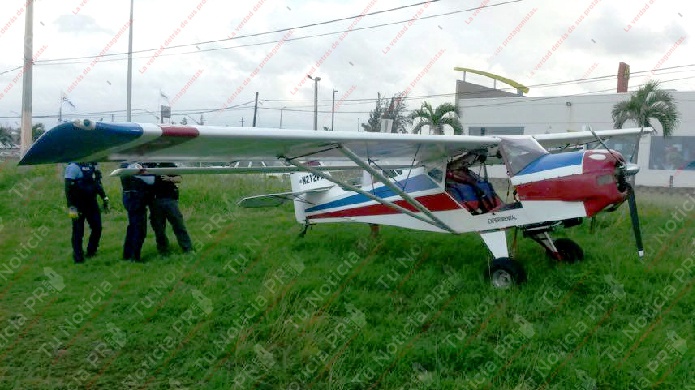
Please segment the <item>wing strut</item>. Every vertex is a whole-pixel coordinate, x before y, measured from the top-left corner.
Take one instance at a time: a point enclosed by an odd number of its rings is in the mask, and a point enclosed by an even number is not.
[[[426,223],[430,224],[439,228],[443,228],[434,221],[417,214],[396,204],[387,201],[357,187],[349,184],[338,181],[337,179],[317,169],[294,161],[292,159],[282,156],[278,157],[301,170],[311,173],[336,184],[342,188],[351,191],[353,191],[362,195],[381,204],[394,209],[402,213]],[[455,233],[455,231],[447,227],[445,230]]]
[[[375,177],[381,182],[400,196],[406,201],[414,207],[429,217],[434,225],[442,229],[452,233],[456,233],[453,229],[436,216],[428,209],[419,202],[397,186],[380,172],[362,160],[353,152],[350,149],[340,145],[339,150],[347,157]]]

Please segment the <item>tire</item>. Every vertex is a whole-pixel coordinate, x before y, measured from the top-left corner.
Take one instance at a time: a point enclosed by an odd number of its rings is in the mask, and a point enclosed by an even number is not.
[[[554,244],[558,252],[559,257],[558,261],[569,263],[574,263],[580,261],[584,259],[584,253],[581,247],[575,242],[570,239],[564,238],[559,238],[554,241]],[[556,258],[558,256],[551,256]]]
[[[509,258],[504,257],[500,258],[494,259],[490,265],[488,271],[488,277],[493,287],[500,289],[509,289],[513,284],[520,285],[526,281],[526,274],[523,266],[519,263]]]

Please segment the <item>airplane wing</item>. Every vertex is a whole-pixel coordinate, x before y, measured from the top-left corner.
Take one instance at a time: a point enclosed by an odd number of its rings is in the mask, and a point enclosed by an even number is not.
[[[502,138],[533,137],[545,147],[587,143],[596,139],[589,131],[552,134],[517,136],[420,135],[358,132],[332,132],[267,128],[159,125],[151,124],[95,122],[87,120],[78,121],[60,124],[40,137],[20,161],[19,165],[30,165],[79,161],[141,161],[213,162],[243,160],[270,161],[277,159],[290,159],[302,162],[314,160],[336,164],[344,163],[353,164],[356,158],[366,161],[416,161],[423,162],[456,156],[468,151],[495,148]],[[639,135],[640,129],[596,131],[602,137]]]
[[[499,143],[500,138],[480,136],[436,136],[358,132],[334,132],[264,128],[200,126],[177,126],[148,124],[93,122],[85,120],[61,124],[47,132],[32,146],[21,160],[19,165],[28,165],[82,161],[204,161],[263,160],[267,161],[283,158],[305,161],[316,160],[353,163],[340,149],[348,149],[363,160],[405,160],[428,161],[456,155],[472,150],[484,150]]]
[[[545,148],[559,147],[571,145],[581,145],[597,141],[596,136],[589,131],[581,131],[577,132],[556,133],[546,134],[541,134],[531,136]],[[597,135],[604,140],[619,137],[635,137],[641,133],[648,134],[652,132],[653,128],[645,127],[644,129],[638,128],[632,128],[594,131]]]

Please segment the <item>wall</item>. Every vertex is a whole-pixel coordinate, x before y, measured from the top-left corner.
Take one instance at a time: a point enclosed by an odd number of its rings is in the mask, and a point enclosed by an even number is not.
[[[613,105],[629,98],[629,93],[604,94],[539,97],[515,97],[464,99],[459,99],[458,103],[459,115],[465,132],[471,127],[524,127],[524,134],[540,134],[582,130],[582,125],[589,125],[596,130],[609,130],[613,128],[611,113]],[[682,166],[695,161],[695,137],[695,121],[695,91],[679,92],[673,91],[681,116],[681,123],[674,133],[674,137],[655,141],[655,151],[659,153],[650,160],[652,148],[652,137],[662,137],[660,125],[654,121],[658,135],[643,137],[640,144],[639,162],[642,171],[637,176],[637,185],[665,187],[695,187],[695,162],[687,170],[656,168],[663,155],[670,153],[681,153]],[[622,145],[627,149],[632,150],[629,140]],[[625,127],[636,126],[632,123],[627,123]]]

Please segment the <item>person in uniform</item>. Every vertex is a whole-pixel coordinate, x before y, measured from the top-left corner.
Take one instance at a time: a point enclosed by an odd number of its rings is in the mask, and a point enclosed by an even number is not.
[[[123,204],[128,216],[128,222],[123,249],[123,259],[137,262],[141,261],[141,250],[146,236],[147,222],[147,206],[151,201],[151,188],[154,183],[155,177],[151,175],[133,175],[129,176],[121,176],[121,182],[123,190]],[[137,163],[124,163],[119,167],[123,168],[138,169],[144,173],[144,167]]]
[[[96,163],[81,163],[71,162],[66,167],[64,176],[65,180],[65,191],[69,216],[72,220],[72,243],[74,263],[84,263],[85,257],[89,258],[96,255],[102,231],[101,215],[96,196],[102,197],[104,213],[109,211],[109,199],[106,195],[101,180],[101,174]],[[83,250],[84,224],[86,219],[90,229],[86,255]]]
[[[160,254],[165,255],[169,253],[169,243],[166,232],[166,221],[170,223],[177,240],[178,244],[184,252],[190,252],[192,249],[192,242],[185,226],[183,216],[178,205],[179,193],[177,184],[181,182],[181,176],[177,175],[155,175],[155,181],[153,187],[153,197],[150,209],[150,222],[156,237],[157,249]],[[173,168],[177,166],[172,163],[159,163],[155,165],[158,168]]]

